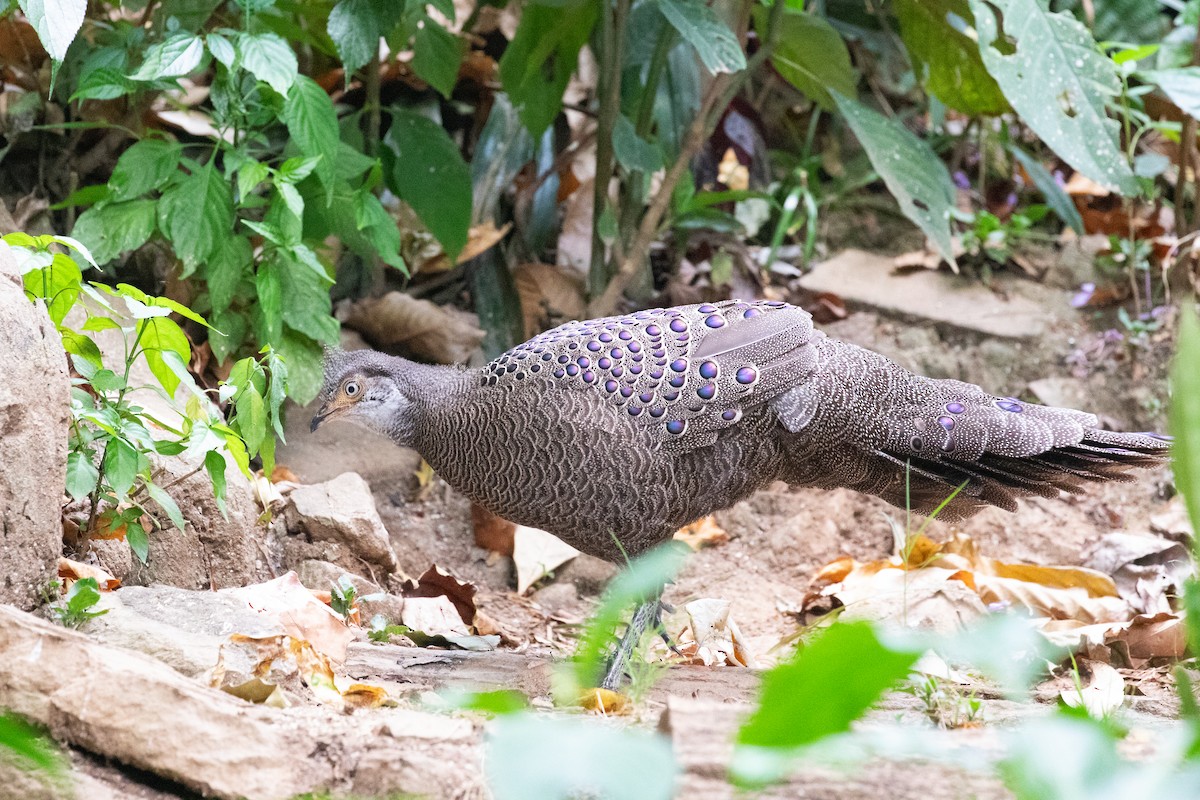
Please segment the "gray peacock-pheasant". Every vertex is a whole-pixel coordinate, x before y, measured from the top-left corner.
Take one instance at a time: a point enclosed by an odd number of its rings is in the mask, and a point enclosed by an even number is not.
[[[917,376],[876,353],[828,338],[814,328],[809,313],[784,302],[726,302],[661,309],[562,325],[514,348],[481,369],[424,365],[370,351],[328,353],[321,407],[311,426],[343,415],[418,451],[449,484],[499,516],[553,533],[582,551],[620,564],[670,538],[678,527],[723,508],[775,480],[822,488],[848,487],[927,514],[962,486],[938,516],[957,521],[990,504],[1012,510],[1021,495],[1056,496],[1059,491],[1079,492],[1086,481],[1129,480],[1128,468],[1156,466],[1166,458],[1169,442],[1156,434],[1103,431],[1094,415],[994,396],[969,383]],[[659,612],[654,598],[638,610],[603,685],[618,682],[630,647]]]

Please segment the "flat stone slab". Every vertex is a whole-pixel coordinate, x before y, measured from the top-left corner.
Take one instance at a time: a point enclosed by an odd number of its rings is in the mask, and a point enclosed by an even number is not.
[[[1021,339],[1038,337],[1046,331],[1049,314],[1046,306],[1026,296],[1022,281],[1013,281],[1004,287],[1010,290],[1007,297],[1002,297],[973,278],[937,271],[921,269],[901,273],[896,271],[891,257],[851,249],[815,266],[813,270],[799,279],[800,286],[810,291],[836,294],[851,305],[870,307],[886,314],[918,318],[992,336]],[[1047,292],[1043,287],[1029,284],[1041,293]]]

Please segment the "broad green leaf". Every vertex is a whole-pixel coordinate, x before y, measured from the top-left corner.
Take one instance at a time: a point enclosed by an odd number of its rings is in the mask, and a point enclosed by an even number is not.
[[[130,521],[126,523],[126,540],[129,545],[131,550],[141,563],[145,564],[148,558],[149,542],[145,529],[137,522]]]
[[[164,183],[176,173],[182,149],[178,143],[157,139],[145,139],[134,144],[120,156],[108,183],[114,200],[126,200],[139,197],[152,190],[161,188]]]
[[[93,340],[84,334],[66,329],[60,331],[64,350],[69,353],[80,357],[104,372],[109,370],[102,370],[103,364],[101,351]],[[107,390],[102,386],[96,385],[94,378],[93,384],[97,390],[102,391]]]
[[[236,51],[230,39],[220,33],[213,32],[206,34],[206,44],[209,51],[215,59],[227,68],[232,68],[236,60]]]
[[[1056,181],[1046,168],[1036,159],[1026,153],[1014,143],[1010,143],[1008,149],[1029,176],[1049,207],[1063,222],[1071,227],[1077,234],[1082,236],[1084,232],[1082,219],[1072,199]]]
[[[60,326],[68,313],[78,299],[82,277],[79,267],[72,258],[60,253],[52,255],[49,266],[27,272],[22,276],[25,289],[35,297],[42,298],[46,301],[48,314],[56,326]]]
[[[85,451],[73,451],[68,454],[65,489],[74,500],[83,500],[96,488],[99,477],[99,472],[92,460],[91,454]]]
[[[950,216],[954,207],[955,193],[947,168],[927,144],[909,131],[898,121],[889,119],[849,98],[835,92],[832,97],[866,152],[873,166],[897,200],[904,214],[924,231],[947,262],[955,264],[951,239]]]
[[[185,522],[177,503],[164,489],[148,480],[145,484],[149,497],[155,501],[168,516],[171,521],[180,531],[184,530]]]
[[[304,335],[286,328],[276,348],[279,354],[287,362],[289,395],[299,404],[306,404],[316,397],[322,385],[323,379],[322,365],[323,349],[319,343]]]
[[[64,60],[69,47],[81,27],[87,7],[87,0],[20,0],[20,7],[26,18],[36,31],[39,39],[52,59],[60,63]]]
[[[232,234],[234,212],[230,186],[211,163],[166,190],[158,204],[158,216],[159,228],[172,243],[184,266],[182,277],[186,277],[209,258],[219,242]]]
[[[50,235],[49,238],[54,242],[65,246],[75,251],[81,255],[89,265],[95,268],[99,268],[98,264],[88,248],[81,242],[69,236],[61,235]]]
[[[656,143],[647,141],[638,136],[632,122],[622,114],[617,117],[613,134],[613,149],[619,163],[628,171],[650,174],[662,168],[663,164],[662,152]]]
[[[228,519],[226,504],[226,478],[225,474],[226,464],[224,457],[217,450],[209,450],[204,456],[204,464],[213,487],[214,497],[222,516]]]
[[[389,150],[391,164],[386,176],[389,188],[401,199],[409,204],[441,244],[452,264],[466,243],[471,219],[472,191],[469,171],[456,146],[442,127],[426,117],[407,111],[393,113],[393,121],[384,141]]]
[[[239,167],[237,174],[238,201],[244,204],[254,191],[270,174],[270,169],[267,165],[255,160],[249,159]]]
[[[331,314],[330,287],[332,282],[324,274],[318,275],[309,268],[291,268],[283,271],[282,280],[282,297],[283,321],[290,327],[315,339],[332,345],[338,342],[339,324]]]
[[[210,296],[210,303],[214,312],[221,312],[229,307],[242,281],[247,277],[253,256],[250,243],[244,236],[230,235],[223,238],[217,245],[203,269]]]
[[[1192,117],[1200,119],[1200,66],[1190,66],[1173,69],[1161,70],[1145,70],[1134,73],[1138,78],[1156,84],[1176,106]]]
[[[759,701],[755,710],[738,732],[737,743],[742,746],[792,749],[815,742],[824,737],[849,730],[851,724],[870,708],[885,691],[907,675],[920,653],[916,651],[898,651],[885,646],[867,623],[840,623],[832,626],[792,658],[764,673]]]
[[[106,264],[128,251],[135,250],[145,244],[156,231],[157,201],[148,199],[106,204],[91,208],[80,215],[72,231],[73,235],[86,244],[99,263]]]
[[[136,90],[140,85],[131,80],[120,70],[110,67],[99,67],[84,72],[70,98],[72,101],[93,100],[109,100],[119,98]]]
[[[336,165],[332,156],[339,148],[339,134],[336,114],[330,97],[317,83],[307,76],[299,76],[291,88],[284,106],[284,119],[290,134],[303,155],[313,157],[323,157],[316,167],[316,171],[326,189],[327,197],[331,198]]]
[[[300,218],[303,216],[305,205],[304,200],[300,193],[293,184],[280,181],[276,186],[279,196],[287,207],[296,217]]]
[[[734,33],[703,0],[656,0],[664,17],[695,50],[708,71],[713,74],[738,72],[746,67],[745,55]]]
[[[52,740],[38,729],[15,714],[7,713],[0,713],[0,751],[6,752],[6,761],[9,755],[15,758],[16,766],[28,772],[39,770],[46,775],[57,776],[63,774],[67,762],[57,750]]]
[[[190,33],[180,32],[170,35],[162,42],[149,46],[143,65],[129,77],[137,81],[153,81],[168,78],[185,76],[194,71],[200,64],[204,54],[204,40]]]
[[[355,193],[356,226],[364,238],[383,262],[407,274],[407,266],[399,253],[401,244],[400,232],[396,222],[373,194],[363,191]]]
[[[133,447],[120,438],[111,438],[108,443],[103,460],[103,476],[118,498],[124,498],[132,486],[136,476],[139,465],[139,455]]]
[[[343,63],[347,79],[378,53],[380,38],[389,34],[398,24],[407,4],[382,0],[341,0],[330,12],[327,28],[328,35],[332,40]]]
[[[278,171],[280,180],[289,183],[298,183],[311,174],[318,164],[325,156],[317,156],[315,157],[295,157],[285,160],[280,166]]]
[[[414,35],[412,68],[414,72],[428,83],[445,97],[449,98],[456,84],[463,51],[463,44],[460,39],[431,18],[427,17],[420,22]]]
[[[123,376],[119,375],[111,370],[102,368],[97,371],[88,379],[92,386],[97,392],[103,392],[118,391],[126,387],[126,382]]]
[[[485,747],[484,761],[491,790],[496,800],[528,800],[532,798],[619,798],[623,800],[660,800],[676,796],[676,778],[678,770],[669,741],[662,735],[626,726],[603,725],[583,717],[559,717],[530,713],[519,713],[500,717],[491,723]]]
[[[280,273],[280,265],[274,260],[268,260],[259,265],[255,278],[258,302],[255,307],[256,326],[261,342],[272,343],[279,341],[282,330],[282,293]]]
[[[1049,13],[1043,0],[968,0],[974,15],[981,57],[1016,112],[1047,146],[1078,171],[1110,190],[1133,196],[1140,190],[1118,142],[1119,123],[1106,114],[1105,103],[1121,89],[1113,63],[1098,50],[1089,30],[1067,13]],[[1002,32],[1000,14],[1006,26]]]
[[[523,8],[516,33],[499,62],[499,76],[503,87],[529,131],[537,138],[547,129],[561,111],[563,92],[576,68],[580,49],[588,40],[597,21],[600,4],[589,0],[568,1],[564,5],[556,6],[533,3]]]
[[[894,0],[893,5],[900,27],[901,37],[912,60],[915,71],[926,91],[948,106],[969,115],[999,115],[1009,111],[1009,104],[1000,88],[984,66],[977,42],[967,31],[974,20],[967,0]]]
[[[1194,530],[1200,531],[1200,320],[1197,316],[1194,300],[1185,300],[1182,305],[1177,350],[1171,373],[1170,431],[1173,437],[1173,468],[1176,487],[1184,499]],[[1200,540],[1192,545],[1200,556]]]
[[[157,317],[144,320],[140,325],[144,326],[140,343],[144,351],[146,362],[151,372],[169,396],[173,398],[180,382],[180,372],[186,373],[186,365],[190,357],[190,346],[186,337],[175,322],[165,317]],[[173,364],[167,361],[172,358],[177,359],[177,363]]]
[[[288,374],[285,362],[275,354],[269,346],[264,348],[266,355],[266,361],[270,374],[268,397],[268,413],[275,431],[280,440],[286,442],[282,421],[281,408],[286,397],[288,382]]]
[[[252,455],[258,450],[268,433],[268,422],[266,412],[266,406],[263,398],[254,387],[246,387],[239,395],[235,403],[236,414],[231,424],[236,424],[237,429],[245,442],[248,450]]]
[[[830,92],[835,91],[852,98],[855,94],[859,75],[851,64],[849,53],[841,36],[823,17],[813,13],[803,13],[789,8],[781,15],[779,39],[771,60],[775,69],[790,84],[827,110],[835,108]],[[769,9],[757,5],[754,10],[755,25],[760,37],[765,35]]]
[[[241,66],[280,94],[286,97],[297,79],[298,65],[295,54],[284,39],[273,33],[240,33],[235,42]]]

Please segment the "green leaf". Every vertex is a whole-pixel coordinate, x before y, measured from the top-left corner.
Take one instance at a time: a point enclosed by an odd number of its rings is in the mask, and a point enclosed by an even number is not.
[[[230,186],[211,163],[166,190],[158,204],[158,220],[160,229],[171,242],[184,265],[184,278],[209,258],[220,241],[230,237],[234,219],[233,201]]]
[[[0,750],[15,757],[16,765],[29,771],[38,770],[48,775],[58,776],[64,773],[66,761],[56,749],[53,741],[15,714],[3,712],[0,716]]]
[[[118,391],[125,388],[127,384],[124,377],[108,369],[99,369],[88,379],[94,389],[98,392],[103,392]]]
[[[1140,190],[1118,142],[1119,123],[1106,114],[1105,102],[1121,89],[1113,62],[1100,52],[1087,29],[1067,13],[1050,13],[1044,6],[1044,0],[968,0],[975,19],[981,58],[1016,112],[1043,142],[1071,166],[1104,187],[1132,197]],[[999,13],[1008,27],[1001,32]]]
[[[112,203],[94,207],[86,211],[78,218],[72,231],[73,235],[85,243],[99,263],[108,263],[127,251],[135,250],[145,244],[156,231],[157,201],[149,199]]]
[[[563,93],[571,76],[576,69],[580,48],[587,42],[598,19],[600,4],[589,0],[576,0],[557,6],[535,3],[526,5],[523,9],[516,33],[499,62],[499,74],[502,85],[526,126],[535,137],[540,136],[550,125],[561,111]]]
[[[951,239],[950,216],[954,207],[955,191],[946,167],[927,144],[909,131],[898,121],[890,119],[836,92],[832,94],[838,107],[866,152],[873,166],[897,200],[904,214],[924,231],[948,263],[955,264]]]
[[[144,139],[134,144],[120,156],[108,184],[114,200],[125,200],[139,197],[152,190],[159,189],[170,178],[176,174],[182,150],[178,143],[157,139]]]
[[[73,582],[66,595],[66,605],[69,612],[76,615],[82,615],[99,602],[100,596],[98,581],[95,577],[79,578]]]
[[[214,312],[218,313],[228,308],[235,296],[239,287],[248,274],[248,269],[252,264],[253,253],[250,243],[243,235],[229,235],[219,241],[210,258],[203,267],[203,271],[210,295],[210,303]]]
[[[139,466],[140,456],[133,447],[120,438],[111,438],[108,443],[103,460],[103,473],[106,481],[118,498],[124,498],[133,484]]]
[[[321,388],[323,380],[322,363],[324,351],[320,344],[302,334],[286,328],[284,334],[277,346],[278,354],[287,362],[289,395],[298,403],[302,405],[306,404],[316,397]]]
[[[82,75],[76,88],[70,97],[71,101],[94,100],[109,100],[118,98],[131,93],[139,87],[137,83],[131,80],[118,70],[110,67],[103,67],[87,71]]]
[[[999,115],[1009,111],[1009,104],[1000,88],[983,63],[977,42],[965,30],[974,22],[967,0],[894,0],[893,7],[900,25],[901,37],[912,60],[915,71],[926,91],[948,106],[969,115]],[[850,97],[852,92],[842,91]]]
[[[407,266],[399,253],[401,244],[400,233],[396,222],[372,193],[360,190],[354,194],[356,227],[383,262],[407,274]]]
[[[20,0],[19,5],[27,20],[37,33],[39,39],[51,58],[61,63],[65,58],[69,47],[81,27],[87,7],[87,0]]]
[[[78,299],[82,279],[82,275],[78,265],[69,257],[60,253],[52,255],[49,266],[27,272],[23,276],[23,283],[26,290],[35,297],[46,299],[48,314],[56,326],[60,326],[68,313]]]
[[[211,32],[206,35],[206,44],[209,51],[215,59],[227,68],[232,68],[236,60],[236,52],[232,43],[227,37],[219,33]]]
[[[1073,201],[1044,166],[1036,159],[1026,153],[1014,143],[1010,143],[1008,149],[1029,176],[1049,207],[1063,222],[1071,227],[1077,234],[1082,236],[1084,232],[1082,219]]]
[[[103,367],[102,354],[95,342],[89,337],[84,334],[65,329],[60,330],[62,338],[63,347],[66,352],[84,359],[99,369]],[[95,388],[104,391],[99,386]]]
[[[291,88],[284,106],[284,120],[291,136],[303,155],[313,157],[324,156],[317,165],[316,172],[327,191],[327,196],[331,197],[336,165],[331,155],[339,150],[339,134],[336,114],[330,97],[317,83],[307,76],[299,76]]]
[[[324,274],[318,275],[310,268],[283,270],[282,285],[282,298],[283,320],[288,326],[316,340],[336,345],[339,337],[339,324],[331,314],[330,286],[332,282]]]
[[[623,114],[617,116],[613,134],[613,148],[618,162],[628,171],[650,174],[662,168],[663,164],[662,152],[656,143],[647,141],[638,136],[632,122]]]
[[[238,201],[244,204],[254,191],[270,174],[270,169],[267,165],[255,160],[248,160],[238,168],[237,177]]]
[[[393,122],[383,142],[389,150],[391,164],[386,176],[389,187],[398,197],[408,203],[442,245],[452,264],[466,243],[471,216],[472,190],[469,169],[463,160],[457,147],[442,127],[427,118],[411,112],[399,111],[393,114]]]
[[[738,732],[737,741],[740,746],[793,749],[848,730],[853,722],[869,709],[885,691],[907,675],[920,653],[915,651],[896,651],[883,644],[867,623],[839,623],[832,626],[790,660],[775,667],[763,675],[760,699],[754,712]]]
[[[713,74],[737,72],[746,68],[745,56],[734,33],[703,0],[657,0],[659,8],[666,19],[695,50],[708,71]]]
[[[139,522],[129,521],[126,524],[126,540],[134,554],[143,565],[148,561],[149,541],[146,532]]]
[[[1200,320],[1197,315],[1194,301],[1184,301],[1182,305],[1177,350],[1171,373],[1171,405],[1169,415],[1170,432],[1174,438],[1172,454],[1176,488],[1184,499],[1194,530],[1200,531]],[[1200,555],[1200,539],[1192,543],[1194,548]]]
[[[154,317],[140,321],[141,336],[139,344],[143,349],[146,362],[151,372],[169,396],[173,397],[180,382],[179,374],[181,370],[186,373],[186,365],[190,359],[190,345],[180,326],[168,317]],[[169,357],[177,358],[179,362],[173,365],[166,362]]]
[[[463,53],[463,44],[460,39],[431,18],[427,17],[420,22],[414,35],[412,68],[416,74],[427,82],[445,97],[449,99],[456,84]]]
[[[279,166],[279,179],[284,182],[293,184],[301,181],[313,172],[313,171],[324,156],[315,157],[295,157],[287,159]]]
[[[1158,85],[1171,101],[1183,111],[1194,118],[1200,119],[1200,66],[1190,66],[1164,70],[1144,70],[1134,73],[1138,78]]]
[[[147,52],[142,66],[129,77],[136,81],[154,81],[166,78],[185,76],[194,71],[200,64],[204,54],[204,40],[190,33],[178,32],[167,37],[163,42],[152,45]]]
[[[87,498],[96,487],[99,480],[99,472],[94,464],[90,453],[83,451],[73,451],[68,454],[65,488],[68,494],[77,501]]]
[[[152,482],[146,481],[145,484],[149,497],[155,501],[167,515],[178,530],[183,531],[185,526],[185,521],[177,504],[171,496],[162,488]]]
[[[858,75],[851,64],[849,53],[841,36],[824,18],[814,13],[804,13],[787,8],[780,19],[779,39],[772,57],[772,65],[786,81],[826,110],[832,110],[835,106],[830,91],[836,91],[849,97],[855,97]],[[755,27],[761,37],[765,35],[769,10],[761,5],[754,8]]]
[[[241,65],[258,79],[266,83],[279,94],[286,97],[297,79],[298,65],[295,54],[284,39],[273,33],[264,33],[252,34],[243,32],[239,34],[235,42]]]
[[[371,60],[378,52],[380,38],[390,33],[398,24],[407,4],[382,0],[341,0],[330,12],[327,28],[328,35],[332,40],[342,61],[348,79],[360,68]]]
[[[248,450],[252,456],[258,451],[268,433],[266,407],[262,396],[252,387],[247,387],[239,395],[235,404],[236,414],[232,421],[245,442]]]
[[[255,308],[257,326],[260,341],[273,344],[280,339],[282,327],[282,292],[280,274],[280,266],[273,258],[259,265],[255,278],[258,301]]]
[[[223,516],[228,519],[226,504],[226,478],[225,474],[226,464],[224,457],[217,450],[209,450],[204,456],[204,464],[213,487],[214,497],[218,507]]]

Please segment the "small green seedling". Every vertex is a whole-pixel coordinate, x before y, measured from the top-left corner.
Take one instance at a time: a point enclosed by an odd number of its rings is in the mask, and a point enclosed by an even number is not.
[[[51,607],[53,611],[62,625],[69,628],[78,628],[91,619],[108,613],[108,609],[97,611],[90,610],[100,601],[100,593],[97,579],[88,577],[76,580],[68,590],[65,599],[65,604]]]

